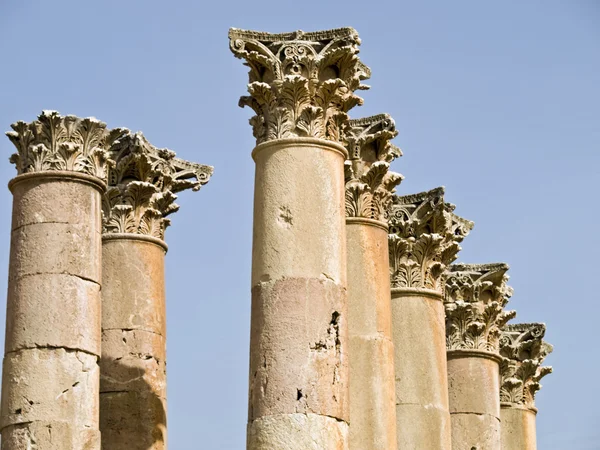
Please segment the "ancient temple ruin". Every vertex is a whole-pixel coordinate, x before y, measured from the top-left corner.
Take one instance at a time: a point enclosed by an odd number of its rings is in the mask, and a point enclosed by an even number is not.
[[[391,141],[398,135],[394,120],[386,114],[350,119],[350,110],[364,102],[355,92],[369,87],[361,83],[370,77],[370,69],[358,58],[360,39],[352,27],[318,32],[268,33],[230,29],[230,50],[249,67],[248,93],[239,102],[255,111],[250,123],[257,144],[250,154],[256,163],[251,291],[251,320],[247,446],[248,450],[515,450],[536,448],[534,397],[550,368],[541,364],[553,348],[544,341],[544,324],[511,324],[516,312],[505,309],[513,291],[508,285],[507,263],[454,264],[474,223],[455,214],[456,207],[446,201],[444,188],[402,196],[395,193],[404,176],[390,170],[390,163],[403,154]],[[165,236],[179,191],[200,189],[211,178],[213,167],[181,160],[171,150],[154,147],[141,133],[107,126],[98,120],[43,111],[34,122],[16,122],[7,134],[17,151],[10,159],[18,173],[8,184],[13,196],[10,261],[0,423],[3,450],[163,450],[167,448],[166,391]]]

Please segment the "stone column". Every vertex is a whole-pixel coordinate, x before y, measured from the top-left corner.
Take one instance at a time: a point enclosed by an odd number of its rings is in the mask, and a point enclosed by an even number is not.
[[[105,189],[107,150],[123,130],[108,131],[105,124],[92,118],[81,119],[74,116],[62,116],[54,111],[45,111],[32,123],[16,122],[7,135],[18,150],[10,159],[16,166],[18,175],[8,184],[13,196],[13,209],[8,288],[5,353],[4,357],[0,427],[2,438],[2,450],[29,450],[100,449],[98,413],[100,334],[101,216],[101,196]]]
[[[474,224],[453,214],[454,206],[444,202],[444,188],[438,188],[430,191],[399,197],[395,195],[389,213],[389,253],[391,281],[393,339],[395,352],[395,389],[397,436],[397,449],[436,449],[449,450],[451,446],[451,434],[448,398],[443,296],[443,276],[446,266],[455,260],[460,249],[459,243],[470,231]]]
[[[506,285],[508,265],[500,264],[454,265],[450,267],[446,284],[445,304],[446,314],[446,334],[448,365],[448,382],[452,430],[452,447],[456,449],[501,450],[499,386],[500,382],[499,369],[499,343],[500,329],[515,315],[515,311],[504,311],[504,307],[512,294],[512,289]]]
[[[394,122],[389,115],[384,114],[351,121],[346,137],[347,147],[350,157],[346,164],[346,222],[348,263],[348,314],[350,382],[350,449],[390,450],[396,448],[396,428],[394,390],[394,357],[391,327],[391,302],[389,284],[388,230],[386,214],[394,189],[402,181],[402,176],[389,171],[389,163],[401,154],[400,150],[389,142],[397,133]]]
[[[230,49],[250,67],[249,97],[243,97],[239,104],[249,106],[257,113],[250,121],[257,144],[252,154],[256,164],[252,269],[252,300],[248,434],[247,449],[252,450],[281,449],[294,450],[348,449],[348,328],[346,285],[346,243],[344,201],[344,162],[349,155],[340,141],[348,120],[346,111],[363,101],[353,93],[370,74],[357,56],[360,41],[355,30],[346,28],[322,32],[273,34],[230,29]]]
[[[500,374],[501,380],[500,389],[502,450],[536,450],[536,416],[537,412],[534,401],[535,394],[541,388],[540,379],[553,371],[551,367],[541,365],[548,354],[552,352],[552,346],[544,341],[545,325],[540,323],[506,325],[503,329],[500,341],[500,354],[502,358],[500,365]]]
[[[189,163],[176,158],[174,153],[166,149],[156,149],[140,133],[124,136],[111,152],[116,165],[109,170],[109,187],[103,199],[102,276],[102,353],[100,363],[100,429],[102,433],[102,450],[163,450],[167,448],[166,429],[166,335],[164,259],[167,247],[164,241],[165,230],[170,222],[167,216],[178,210],[175,193],[189,188],[197,190],[208,181],[212,173],[212,167]]]

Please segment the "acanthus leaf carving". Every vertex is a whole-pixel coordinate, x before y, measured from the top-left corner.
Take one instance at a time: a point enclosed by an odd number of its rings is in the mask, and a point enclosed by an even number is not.
[[[196,191],[209,181],[213,171],[212,167],[185,161],[175,157],[175,153],[167,149],[160,149],[151,145],[141,133],[128,133],[111,147],[111,155],[115,161],[114,167],[110,168],[108,179],[108,189],[103,200],[103,233],[129,233],[146,235],[163,240],[165,231],[170,224],[169,216],[180,208],[175,202],[177,192],[189,189]]]
[[[389,236],[390,275],[392,288],[416,288],[433,290],[443,293],[445,271],[448,265],[454,261],[460,248],[459,244],[473,227],[473,223],[457,216],[453,212],[455,206],[444,202],[444,188],[438,188],[427,192],[404,196],[392,196],[387,212],[390,229]],[[456,222],[462,225],[461,232],[457,232]]]
[[[504,263],[471,265],[461,264],[451,265],[446,274],[446,285],[444,302],[446,314],[446,337],[448,350],[478,350],[498,354],[501,329],[511,319],[516,315],[516,311],[505,311],[504,308],[512,294],[512,289],[507,284],[508,277],[506,273],[509,267]]]
[[[548,354],[552,352],[552,346],[543,340],[546,328],[544,324],[538,323],[509,324],[501,329],[500,348],[499,352],[502,358],[500,366],[501,383],[500,394],[500,402],[507,404],[515,404],[529,408],[535,408],[535,394],[541,387],[540,381],[543,377],[552,372],[552,367],[541,365]]]
[[[296,137],[315,137],[341,142],[348,121],[347,112],[355,106],[362,104],[362,99],[354,94],[355,90],[367,88],[360,82],[370,77],[370,71],[358,58],[360,40],[355,30],[348,28],[309,33],[299,31],[291,33],[273,34],[232,28],[229,33],[230,47],[235,56],[244,60],[250,68],[248,91],[250,95],[240,99],[240,106],[250,106],[256,114],[250,121],[257,144],[276,139]]]
[[[386,216],[395,188],[403,179],[402,175],[389,171],[390,163],[401,154],[400,150],[389,141],[398,134],[393,120],[387,113],[349,121],[344,136],[344,142],[349,154],[349,160],[345,162],[346,202],[346,217],[360,217],[387,222]]]
[[[16,146],[17,152],[11,156],[10,161],[16,165],[18,175],[29,173],[36,173],[48,171],[71,171],[94,176],[105,182],[107,175],[107,169],[112,163],[109,154],[109,148],[126,133],[125,129],[118,128],[112,130],[106,129],[106,124],[94,118],[79,118],[71,115],[63,116],[55,111],[43,111],[34,122],[28,123],[20,121],[11,125],[12,131],[6,133],[11,142]]]

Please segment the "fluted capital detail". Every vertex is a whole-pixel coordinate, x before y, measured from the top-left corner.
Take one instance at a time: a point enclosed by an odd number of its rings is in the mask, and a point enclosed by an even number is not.
[[[189,189],[196,191],[208,182],[213,172],[213,167],[194,163],[177,158],[172,150],[153,147],[140,132],[126,134],[118,143],[111,148],[111,155],[115,162],[114,166],[109,171],[108,188],[103,201],[103,233],[134,233],[164,239],[165,230],[170,224],[169,216],[180,208],[175,202],[177,192]]]
[[[15,164],[18,175],[29,173],[36,173],[50,171],[71,171],[93,176],[106,181],[108,167],[111,165],[108,150],[128,131],[120,128],[108,130],[105,123],[93,118],[80,118],[72,115],[62,116],[56,111],[43,111],[35,121],[28,123],[19,121],[11,125],[12,131],[5,133],[18,150],[10,158],[10,162]]]
[[[349,154],[349,158],[345,163],[345,174],[346,192],[345,197],[346,217],[357,217],[373,219],[382,222],[387,222],[386,216],[396,187],[403,179],[402,175],[389,171],[389,163],[402,154],[399,148],[390,142],[398,133],[393,120],[387,113],[360,119],[350,120],[348,129],[344,137],[345,145]]]
[[[501,331],[500,344],[500,354],[502,358],[500,369],[501,380],[500,399],[503,404],[514,404],[529,408],[535,408],[535,393],[541,389],[540,379],[552,372],[552,367],[542,365],[543,361],[554,348],[543,340],[546,329],[545,323],[526,323],[524,324],[512,324],[504,326]]]
[[[250,95],[240,98],[240,106],[250,106],[256,114],[250,121],[257,144],[272,140],[293,137],[309,137],[329,139],[340,143],[348,123],[347,113],[352,107],[362,104],[362,99],[354,94],[355,90],[369,88],[360,82],[370,77],[370,70],[358,59],[360,40],[356,31],[350,27],[326,31],[312,32],[299,31],[288,33],[275,34],[231,28],[229,32],[230,48],[235,56],[245,60],[245,64],[250,67],[248,91]]]
[[[494,264],[458,264],[450,266],[446,278],[445,300],[447,350],[480,350],[498,354],[499,350],[499,340],[502,327],[516,315],[516,311],[505,311],[504,309],[514,290],[507,285],[508,277],[506,273],[510,266],[503,263]]]
[[[444,202],[444,188],[440,187],[429,191],[407,196],[393,196],[389,212],[389,251],[392,288],[414,288],[431,289],[442,293],[444,285],[444,274],[448,265],[455,260],[460,249],[459,244],[473,227],[473,223],[457,216],[453,212],[456,206]]]

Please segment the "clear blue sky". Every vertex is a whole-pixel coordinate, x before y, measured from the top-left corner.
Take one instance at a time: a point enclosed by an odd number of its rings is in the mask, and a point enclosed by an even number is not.
[[[99,118],[112,127],[121,126],[143,131],[153,144],[174,149],[180,157],[215,166],[214,179],[198,193],[183,193],[166,238],[171,249],[167,257],[169,439],[172,450],[242,450],[245,442],[253,188],[252,133],[247,121],[251,111],[237,108],[238,96],[245,94],[247,69],[228,50],[227,30],[231,26],[275,32],[354,26],[363,40],[361,57],[374,71],[363,107],[353,109],[353,118],[387,111],[395,118],[400,134],[396,141],[405,154],[393,167],[406,176],[398,192],[408,194],[445,184],[448,200],[456,204],[458,213],[477,224],[465,242],[459,259],[469,263],[508,261],[515,294],[509,306],[518,311],[518,321],[542,321],[548,324],[547,340],[556,347],[548,361],[556,371],[544,379],[537,401],[539,446],[542,450],[600,449],[600,398],[598,337],[600,308],[598,285],[600,144],[600,2],[592,0],[479,2],[335,1],[115,1],[0,1],[0,123],[5,131],[14,120],[32,120],[43,109]],[[0,274],[7,275],[11,198],[8,189],[0,189]],[[7,160],[13,149],[6,138],[0,141],[2,184],[16,173]],[[0,276],[0,292],[6,292],[6,276]]]

